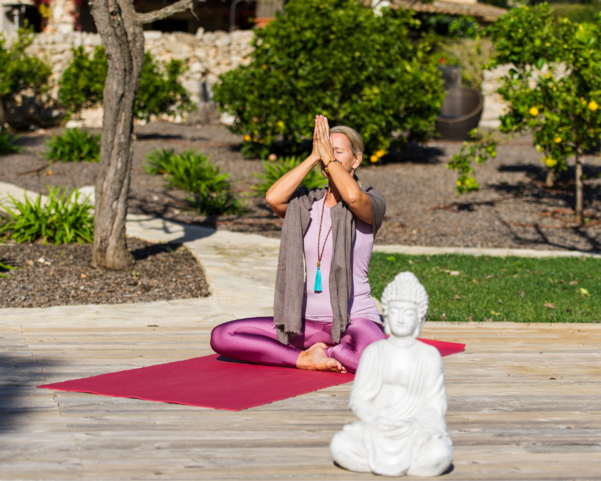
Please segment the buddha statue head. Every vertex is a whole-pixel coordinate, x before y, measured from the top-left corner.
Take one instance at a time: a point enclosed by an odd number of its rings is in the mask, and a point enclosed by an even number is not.
[[[427,315],[429,302],[427,293],[424,287],[413,273],[409,272],[402,272],[397,275],[393,281],[386,286],[381,298],[381,303],[386,321],[385,326],[386,333],[392,336],[401,338],[406,337],[410,337],[417,338],[420,334]]]

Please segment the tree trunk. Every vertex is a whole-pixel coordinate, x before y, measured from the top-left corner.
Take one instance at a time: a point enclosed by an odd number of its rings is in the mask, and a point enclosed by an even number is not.
[[[582,171],[582,163],[581,158],[577,150],[575,157],[575,163],[576,161],[575,170],[575,194],[576,200],[575,207],[576,219],[575,219],[577,223],[584,223],[583,208],[583,194]]]
[[[548,168],[547,173],[545,184],[546,187],[550,188],[554,187],[556,178],[555,170]]]
[[[127,200],[130,182],[133,153],[133,112],[139,84],[144,54],[144,40],[142,24],[137,21],[132,0],[96,0],[91,3],[91,11],[105,48],[108,64],[103,103],[104,111],[100,158],[100,166],[96,182],[95,199],[95,229],[93,253],[93,266],[114,270],[127,270],[133,263],[133,258],[127,249],[125,226],[127,211]]]

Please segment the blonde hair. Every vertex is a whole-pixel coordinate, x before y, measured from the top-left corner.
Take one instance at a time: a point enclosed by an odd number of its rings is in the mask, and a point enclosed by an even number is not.
[[[330,134],[335,133],[340,133],[345,135],[349,141],[351,146],[352,152],[355,156],[363,153],[364,149],[364,145],[361,136],[357,131],[350,127],[346,126],[337,126],[330,129]]]

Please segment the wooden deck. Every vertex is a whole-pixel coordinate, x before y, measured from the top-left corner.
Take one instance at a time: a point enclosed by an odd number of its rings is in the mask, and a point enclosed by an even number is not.
[[[335,432],[354,418],[347,407],[349,384],[236,413],[160,403],[36,389],[36,385],[211,354],[208,341],[211,323],[179,322],[170,326],[168,318],[156,329],[141,323],[62,322],[40,317],[39,322],[16,322],[14,309],[7,323],[0,316],[0,479],[69,479],[320,480],[384,479],[342,471],[333,465],[327,445]],[[531,325],[493,323],[456,325],[444,324],[427,325],[423,337],[467,343],[466,352],[444,359],[449,404],[448,427],[455,446],[454,470],[441,479],[454,480],[601,480],[601,324]]]

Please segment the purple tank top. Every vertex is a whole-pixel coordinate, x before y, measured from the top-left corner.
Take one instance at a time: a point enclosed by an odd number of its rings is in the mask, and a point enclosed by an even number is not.
[[[304,247],[306,271],[303,305],[303,318],[314,321],[327,322],[333,322],[333,313],[330,300],[329,283],[330,269],[333,252],[331,233],[327,240],[321,263],[322,292],[318,293],[314,292],[314,288],[318,258],[317,247],[322,206],[325,201],[325,197],[314,202],[311,211],[311,219],[304,240]],[[374,239],[372,226],[355,217],[355,237],[352,248],[351,258],[352,280],[351,296],[349,300],[349,310],[350,318],[365,318],[381,324],[381,321],[377,307],[370,295],[371,291],[367,275],[372,252]],[[325,206],[321,231],[320,250],[324,248],[324,240],[331,226],[330,209]]]

